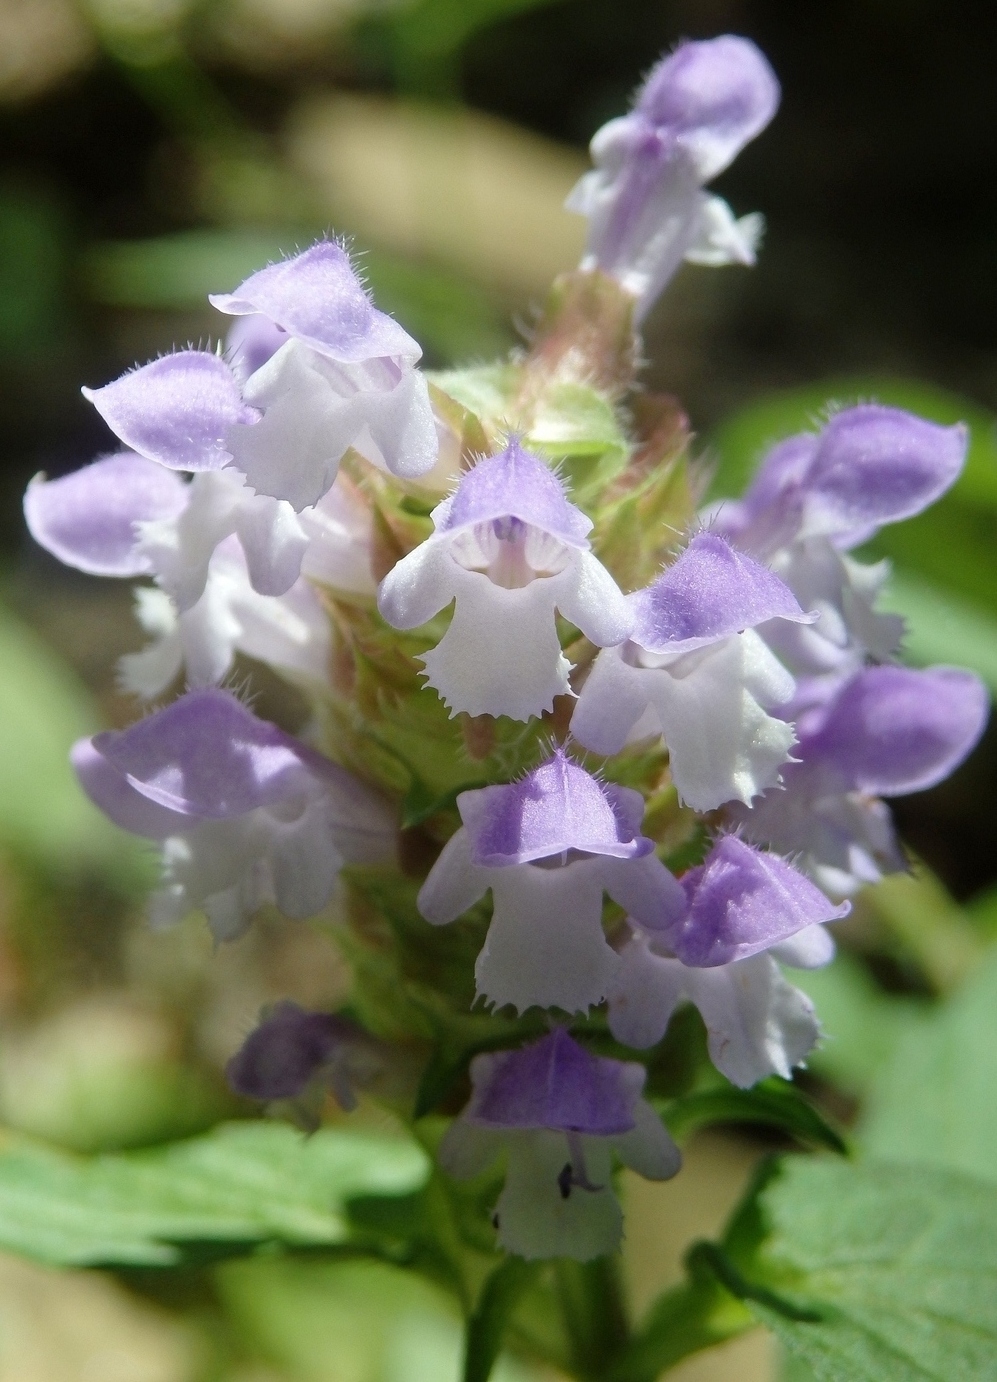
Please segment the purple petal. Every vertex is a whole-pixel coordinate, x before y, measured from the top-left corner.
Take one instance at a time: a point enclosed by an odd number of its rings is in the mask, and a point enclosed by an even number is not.
[[[863,404],[837,414],[822,431],[806,481],[808,530],[835,536],[844,544],[853,545],[872,535],[880,526],[911,517],[930,505],[953,484],[964,464],[969,436],[965,425],[941,426],[896,408]]]
[[[273,725],[257,718],[230,693],[214,688],[189,692],[165,708],[122,731],[108,731],[94,737],[93,745],[138,792],[152,801],[187,816],[222,819],[237,816],[308,790],[314,784],[313,761],[317,756]]]
[[[731,162],[735,155],[769,123],[777,110],[781,91],[774,73],[760,50],[748,40],[731,34],[709,40],[682,44],[652,70],[639,95],[636,110],[661,129],[692,149],[703,181],[712,178]]]
[[[229,428],[235,424],[250,424],[257,420],[256,412],[243,403],[236,379],[228,365],[211,351],[186,350],[169,355],[129,372],[102,388],[81,390],[117,436],[137,453],[172,469],[195,471],[220,469],[232,459],[224,441]]]
[[[96,749],[91,739],[81,739],[74,744],[70,752],[70,760],[84,791],[90,799],[112,822],[130,833],[156,840],[163,840],[189,827],[188,818],[151,800],[131,786],[118,769]]]
[[[599,782],[559,749],[551,758],[516,782],[461,794],[456,802],[472,841],[472,862],[483,866],[498,867],[526,863],[575,850],[619,858],[637,858],[651,852],[654,844],[640,834],[639,794]]]
[[[258,313],[317,351],[343,363],[355,363],[377,358],[393,357],[415,362],[421,355],[421,348],[396,322],[373,307],[342,246],[324,239],[298,255],[269,266],[251,275],[231,294],[209,295],[209,300],[219,311],[238,316]]]
[[[354,1025],[332,1014],[305,1011],[292,1001],[282,1001],[254,1030],[226,1066],[226,1080],[235,1092],[254,1099],[267,1101],[293,1098],[302,1093],[318,1070],[328,1062],[339,1043],[355,1035]]]
[[[634,1108],[644,1084],[645,1072],[643,1066],[596,1057],[576,1043],[563,1029],[557,1028],[541,1040],[515,1051],[476,1057],[470,1067],[475,1090],[466,1115],[471,1121],[491,1127],[544,1129],[604,1136],[626,1132],[635,1127]]]
[[[818,443],[815,435],[804,433],[786,438],[768,452],[744,496],[744,506],[750,518],[757,518],[773,508],[789,506],[798,496],[812,464]]]
[[[187,486],[177,474],[132,452],[124,452],[102,458],[68,475],[49,481],[38,475],[30,483],[24,498],[24,513],[29,530],[36,541],[65,564],[94,575],[124,577],[144,574],[149,568],[148,560],[135,552],[136,538],[135,523],[175,517],[187,504]]]
[[[266,363],[288,341],[288,333],[265,316],[258,313],[251,313],[236,318],[229,330],[226,339],[226,356],[238,378],[244,381]]]
[[[721,837],[702,866],[689,871],[681,880],[689,902],[689,910],[680,925],[667,933],[668,943],[684,965],[708,969],[752,956],[808,927],[843,917],[850,910],[847,902],[835,908],[815,885],[779,856],[755,850],[733,835]]]
[[[439,505],[433,515],[437,530],[452,532],[469,525],[512,519],[532,525],[576,547],[588,548],[587,534],[594,525],[584,514],[567,500],[563,484],[547,463],[522,448],[514,437],[504,451],[480,461],[462,477],[454,495]]]
[[[761,564],[731,547],[729,543],[714,533],[705,532],[694,537],[683,554],[651,586],[630,598],[636,617],[633,640],[652,653],[676,653],[689,651],[719,641],[775,617],[801,622],[812,622],[815,617],[804,612],[785,583]]]
[[[941,667],[923,670],[884,666],[867,669],[853,678],[830,705],[820,728],[801,744],[801,755],[808,760],[819,758],[833,763],[853,787],[872,795],[897,796],[928,789],[944,779],[964,760],[980,738],[989,716],[989,696],[979,679],[964,669]]]

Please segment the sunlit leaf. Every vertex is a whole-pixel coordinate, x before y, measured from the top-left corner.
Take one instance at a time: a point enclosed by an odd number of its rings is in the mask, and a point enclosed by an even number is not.
[[[993,955],[960,992],[910,1025],[889,1061],[881,1068],[872,1089],[860,1134],[863,1143],[873,1154],[899,1161],[932,1163],[997,1181],[997,955]]]
[[[761,1240],[748,1250],[732,1241],[723,1246],[716,1266],[725,1286],[776,1334],[787,1351],[809,1365],[817,1382],[976,1382],[992,1374],[997,1351],[997,1202],[992,1185],[950,1173],[887,1163],[856,1165],[825,1160],[788,1158],[760,1192],[756,1208],[762,1229]]]
[[[272,1121],[222,1125],[205,1136],[147,1151],[81,1159],[11,1135],[0,1146],[0,1247],[50,1263],[65,1265],[100,1264],[169,1265],[183,1260],[185,1248],[222,1254],[243,1251],[259,1243],[274,1242],[300,1246],[342,1245],[350,1236],[343,1203],[353,1195],[400,1195],[419,1188],[429,1171],[425,1156],[413,1141],[326,1129],[307,1139],[290,1126]]]

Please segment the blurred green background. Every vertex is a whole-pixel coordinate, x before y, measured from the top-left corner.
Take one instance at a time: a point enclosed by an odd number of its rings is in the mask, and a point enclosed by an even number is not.
[[[141,644],[125,586],[77,578],[32,546],[21,526],[20,495],[33,472],[65,473],[109,445],[109,435],[78,393],[175,344],[210,341],[220,328],[204,297],[328,229],[351,236],[379,302],[419,337],[433,366],[486,358],[520,341],[552,275],[577,261],[585,226],[560,208],[597,126],[622,110],[641,73],[675,40],[731,30],[754,37],[776,66],[785,94],[776,122],[717,183],[739,213],[764,210],[769,231],[755,271],[684,269],[647,323],[648,386],[680,395],[721,494],[737,492],[765,443],[809,423],[828,401],[875,397],[973,425],[973,454],[964,479],[930,514],[881,535],[872,554],[895,559],[894,606],[912,617],[911,660],[966,662],[997,689],[997,97],[997,10],[980,0],[844,0],[818,5],[736,0],[0,0],[0,1124],[86,1153],[155,1144],[241,1111],[225,1095],[219,1071],[266,1001],[287,995],[315,1005],[341,998],[345,975],[320,932],[271,920],[216,957],[196,920],[167,937],[147,934],[139,913],[151,861],[95,816],[75,790],[64,756],[74,736],[136,713],[114,687],[115,658]],[[897,806],[919,870],[867,893],[847,924],[843,959],[809,980],[831,1038],[804,1079],[825,1110],[890,1155],[933,1158],[996,1179],[997,979],[988,949],[997,931],[997,734],[946,785]],[[430,1292],[384,1270],[254,1261],[174,1276],[59,1273],[0,1255],[0,1382],[448,1382],[457,1375],[458,1327]],[[765,1144],[739,1134],[699,1138],[682,1177],[669,1187],[635,1186],[626,1265],[635,1309],[676,1276],[685,1243],[717,1228]],[[777,1365],[765,1338],[753,1337],[673,1373],[686,1380],[769,1378]],[[258,707],[293,724],[296,706],[257,671]],[[968,1070],[961,1099],[951,1093],[955,1068]]]

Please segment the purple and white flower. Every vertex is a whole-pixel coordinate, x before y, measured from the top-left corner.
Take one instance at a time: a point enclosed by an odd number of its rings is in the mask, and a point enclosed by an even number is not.
[[[217,941],[238,938],[262,904],[273,903],[288,917],[304,918],[318,913],[330,900],[343,862],[387,862],[393,855],[395,824],[388,808],[378,795],[343,769],[267,722],[258,719],[232,695],[216,688],[191,692],[125,730],[104,732],[75,744],[71,757],[84,790],[114,823],[137,835],[163,842],[163,885],[152,898],[151,917],[154,926],[169,926],[197,908],[205,912]]]
[[[473,1092],[469,1105],[446,1133],[439,1150],[440,1164],[453,1176],[463,1180],[485,1172],[503,1151],[507,1156],[506,1182],[497,1202],[495,1217],[499,1246],[527,1259],[567,1256],[583,1261],[616,1250],[622,1237],[622,1215],[611,1184],[613,1156],[645,1178],[664,1181],[679,1171],[681,1156],[657,1114],[641,1096],[646,1076],[644,1066],[593,1056],[559,1028],[520,1050],[478,1055],[470,1064]]]
[[[963,425],[944,427],[893,407],[865,403],[837,413],[818,434],[802,434],[783,441],[767,457],[743,499],[715,505],[709,517],[714,528],[777,572],[805,607],[817,610],[820,617],[811,627],[774,625],[762,630],[767,641],[795,675],[844,675],[859,669],[867,656],[882,661],[895,653],[904,632],[901,618],[874,610],[876,600],[889,574],[888,562],[866,567],[847,557],[847,551],[872,537],[882,526],[914,516],[937,500],[957,479],[965,460],[968,433]]]
[[[637,791],[597,781],[561,750],[517,782],[462,793],[456,800],[463,825],[448,842],[419,893],[418,906],[424,917],[437,926],[454,921],[491,889],[494,915],[474,970],[478,992],[493,1006],[513,1005],[520,1012],[534,1005],[581,1012],[605,998],[620,962],[602,930],[602,908],[604,891],[651,932],[677,924],[686,908],[682,887],[653,853],[653,842],[639,833],[645,803]]]
[[[239,1095],[269,1103],[289,1104],[298,1121],[313,1129],[318,1125],[321,1103],[327,1089],[331,1091],[340,1108],[347,1112],[357,1108],[357,1089],[369,1085],[382,1069],[382,1054],[377,1041],[355,1022],[344,1015],[304,1010],[291,1000],[284,1000],[263,1011],[260,1022],[225,1066],[228,1084]]]
[[[238,651],[305,680],[323,677],[328,666],[331,632],[328,616],[310,582],[373,601],[376,589],[370,566],[372,532],[370,511],[347,481],[339,483],[313,508],[296,517],[286,505],[280,508],[290,527],[292,568],[303,571],[280,595],[266,579],[267,551],[279,551],[280,537],[255,520],[259,508],[232,471],[198,476],[191,485],[166,467],[130,452],[101,459],[52,482],[36,476],[23,500],[28,526],[35,540],[66,564],[91,574],[118,577],[153,575],[159,588],[139,587],[136,593],[138,621],[154,640],[144,651],[122,658],[123,687],[146,698],[156,698],[185,669],[188,682],[195,687],[223,681]],[[255,559],[251,570],[247,557],[247,544]],[[238,530],[219,536],[235,522]],[[258,501],[273,509],[273,500]]]
[[[693,538],[686,550],[651,586],[627,597],[634,623],[627,643],[601,651],[583,686],[572,720],[572,733],[587,749],[607,755],[619,752],[627,741],[661,733],[669,752],[671,773],[680,796],[697,810],[708,811],[732,799],[748,802],[775,782],[796,738],[792,726],[767,712],[791,698],[796,682],[753,630],[772,621],[802,624],[812,620],[782,580],[714,534],[702,533]]]
[[[989,696],[979,679],[964,669],[942,667],[920,670],[891,666],[867,667],[834,690],[818,684],[814,698],[806,705],[810,687],[804,683],[799,691],[806,708],[798,717],[799,740],[794,761],[784,772],[784,788],[767,792],[749,811],[734,806],[729,813],[747,838],[794,855],[803,869],[831,896],[848,897],[864,885],[906,867],[887,807],[880,798],[906,795],[938,784],[962,762],[979,740],[989,717]]]
[[[414,479],[433,469],[439,446],[425,378],[414,368],[422,349],[394,320],[374,308],[340,244],[324,239],[297,256],[255,272],[231,294],[211,295],[212,304],[226,314],[263,320],[287,334],[287,340],[247,377],[243,389],[245,400],[263,413],[256,426],[237,425],[228,436],[235,463],[257,492],[290,501],[298,512],[316,503],[332,486],[342,457],[351,446],[376,465],[404,479]],[[277,341],[257,339],[259,356]]]
[[[599,647],[623,642],[631,629],[628,605],[613,579],[590,550],[591,521],[566,498],[564,485],[551,468],[512,439],[504,451],[480,461],[463,476],[454,494],[433,509],[434,534],[394,566],[381,585],[377,604],[386,622],[399,629],[417,628],[455,601],[452,622],[437,646],[422,656],[429,685],[436,689],[453,713],[503,715],[523,721],[551,709],[556,695],[570,694],[567,659],[562,655],[555,619],[557,610]]]
[[[248,482],[260,508],[281,502],[296,513],[317,503],[333,484],[344,453],[354,446],[372,462],[408,480],[432,469],[439,447],[426,381],[415,368],[421,349],[399,325],[373,307],[340,245],[323,240],[300,255],[253,274],[235,293],[211,298],[227,314],[261,316],[286,333],[285,343],[269,356],[272,335],[257,353],[264,361],[251,375],[244,372],[252,356],[236,351],[235,368],[211,351],[184,349],[129,372],[102,388],[83,390],[115,434],[132,450],[169,468],[195,472],[233,471]]]
[[[778,109],[779,83],[763,55],[751,41],[731,34],[713,40],[684,43],[652,69],[629,113],[602,126],[590,143],[594,169],[582,177],[568,198],[567,208],[589,218],[588,245],[581,269],[599,269],[617,278],[636,301],[637,321],[644,316],[684,260],[714,266],[735,262],[752,265],[764,223],[758,213],[736,220],[727,203],[701,189],[729,165],[745,145],[763,130]]]
[[[821,1031],[809,998],[785,980],[776,961],[804,968],[818,967],[832,959],[835,946],[823,926],[849,912],[848,902],[835,907],[816,886],[779,856],[755,850],[732,834],[719,839],[704,864],[684,875],[681,881],[689,905],[678,924],[652,935],[635,923],[632,938],[622,950],[621,964],[609,996],[609,1027],[618,1040],[637,1049],[655,1045],[664,1035],[674,1009],[685,1000],[697,1006],[707,1027],[710,1055],[715,1065],[735,1084],[744,1088],[774,1072],[787,1078],[815,1045]]]

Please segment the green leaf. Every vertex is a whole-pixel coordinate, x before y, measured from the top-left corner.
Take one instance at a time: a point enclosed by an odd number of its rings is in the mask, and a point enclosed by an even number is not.
[[[463,1382],[488,1382],[501,1347],[506,1324],[521,1295],[531,1286],[540,1269],[540,1264],[513,1257],[506,1257],[493,1271],[484,1284],[476,1307],[467,1325]]]
[[[720,1123],[747,1124],[776,1128],[807,1144],[826,1147],[835,1152],[846,1153],[847,1145],[840,1133],[827,1123],[797,1087],[787,1081],[771,1077],[746,1090],[725,1086],[693,1092],[675,1100],[665,1110],[665,1120],[673,1136],[681,1142],[700,1128]]]
[[[951,1173],[887,1163],[859,1165],[819,1159],[787,1158],[754,1195],[764,1236],[752,1251],[730,1243],[720,1250],[730,1269],[717,1260],[718,1280],[775,1333],[789,1354],[809,1365],[817,1382],[974,1382],[993,1376],[997,1362],[997,1202],[992,1185]]]
[[[874,1083],[860,1134],[863,1145],[875,1155],[901,1161],[932,1163],[997,1181],[997,953],[992,953],[985,964],[952,999],[935,1007],[911,1025]]]
[[[185,1251],[239,1252],[266,1241],[298,1246],[336,1246],[349,1241],[344,1201],[356,1195],[403,1195],[420,1187],[429,1172],[427,1158],[413,1141],[326,1129],[307,1139],[285,1123],[246,1122],[219,1126],[208,1135],[148,1151],[81,1159],[13,1136],[0,1146],[0,1247],[46,1262],[61,1265],[172,1265],[182,1260]]]

